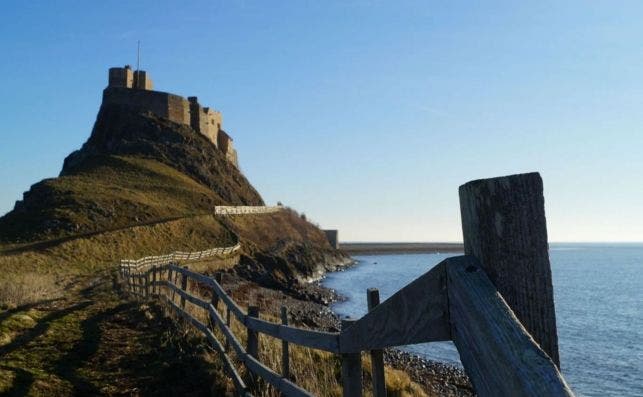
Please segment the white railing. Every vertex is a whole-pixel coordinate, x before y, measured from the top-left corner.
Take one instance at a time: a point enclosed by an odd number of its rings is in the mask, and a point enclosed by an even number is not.
[[[281,211],[284,208],[280,206],[215,206],[215,215],[229,215],[252,214],[258,214],[273,213]]]
[[[145,267],[154,265],[158,266],[176,262],[177,261],[188,261],[204,259],[214,256],[228,255],[238,251],[241,247],[240,243],[235,244],[237,245],[225,247],[217,247],[202,251],[185,252],[181,251],[176,251],[170,254],[155,256],[149,256],[141,258],[137,260],[129,259],[123,259],[120,263],[122,268],[128,268],[130,271],[135,270],[140,270]]]

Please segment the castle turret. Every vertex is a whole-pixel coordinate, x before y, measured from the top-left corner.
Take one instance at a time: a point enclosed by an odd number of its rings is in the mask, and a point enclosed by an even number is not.
[[[115,87],[132,88],[134,80],[133,73],[131,66],[127,65],[122,68],[118,67],[114,67],[109,69],[109,74],[108,87]]]
[[[151,78],[147,75],[146,71],[138,70],[134,72],[133,88],[147,90],[153,90],[153,84]]]

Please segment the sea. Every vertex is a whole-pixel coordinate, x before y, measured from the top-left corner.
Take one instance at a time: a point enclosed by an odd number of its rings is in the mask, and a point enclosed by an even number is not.
[[[643,396],[643,244],[550,244],[550,252],[562,374],[577,396]],[[407,254],[354,256],[357,264],[347,270],[328,274],[322,285],[333,289],[347,299],[332,306],[333,311],[343,317],[359,318],[367,312],[366,288],[379,288],[382,301],[444,259],[457,253]],[[429,359],[461,366],[457,350],[451,342],[435,342],[402,347],[403,349]]]

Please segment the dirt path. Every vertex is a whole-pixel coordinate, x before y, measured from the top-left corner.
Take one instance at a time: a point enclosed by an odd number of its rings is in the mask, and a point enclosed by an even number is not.
[[[216,382],[221,379],[217,362],[198,342],[177,328],[152,308],[141,307],[138,303],[123,300],[112,280],[94,280],[94,284],[63,299],[46,301],[0,312],[0,395],[14,396],[101,395],[184,395],[195,396],[217,394],[226,386]]]

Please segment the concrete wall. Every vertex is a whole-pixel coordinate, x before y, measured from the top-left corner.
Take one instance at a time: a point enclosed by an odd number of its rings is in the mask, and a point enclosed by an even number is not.
[[[331,246],[336,249],[339,249],[338,230],[334,229],[326,229],[328,230],[323,230],[324,233]]]

